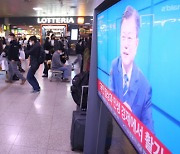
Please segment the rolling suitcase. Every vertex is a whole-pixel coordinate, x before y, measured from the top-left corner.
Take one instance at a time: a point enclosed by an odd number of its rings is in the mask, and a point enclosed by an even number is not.
[[[73,111],[72,125],[71,128],[71,146],[73,151],[76,150],[78,150],[83,151],[84,143],[85,128],[86,116],[86,112],[84,111]]]
[[[72,119],[71,132],[70,138],[71,142],[72,151],[76,150],[83,151],[84,143],[85,128],[86,118],[86,111],[83,110],[83,103],[82,105],[83,99],[83,94],[84,88],[89,88],[86,86],[82,88],[82,93],[80,107],[79,109],[78,107],[76,111],[73,111]]]

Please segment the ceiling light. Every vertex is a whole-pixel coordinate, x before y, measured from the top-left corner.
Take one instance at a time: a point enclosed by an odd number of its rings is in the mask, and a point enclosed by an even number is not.
[[[42,8],[38,7],[34,8],[33,9],[33,10],[38,11],[44,10]]]

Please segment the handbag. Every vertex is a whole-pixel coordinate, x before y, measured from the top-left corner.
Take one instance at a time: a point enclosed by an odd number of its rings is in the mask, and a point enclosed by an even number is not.
[[[25,54],[24,50],[19,50],[19,59],[21,60],[25,60]]]

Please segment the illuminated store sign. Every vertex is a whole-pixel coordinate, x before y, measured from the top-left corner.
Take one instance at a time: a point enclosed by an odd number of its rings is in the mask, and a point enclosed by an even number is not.
[[[37,23],[41,24],[52,23],[56,24],[63,23],[74,23],[74,20],[71,16],[70,18],[66,17],[61,17],[63,18],[37,18]]]

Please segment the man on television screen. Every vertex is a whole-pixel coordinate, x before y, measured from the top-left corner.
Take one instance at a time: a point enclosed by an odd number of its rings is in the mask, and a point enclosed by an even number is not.
[[[151,106],[151,94],[152,92],[151,87],[146,79],[142,73],[139,69],[135,64],[134,61],[136,54],[138,46],[139,41],[138,36],[140,25],[140,19],[138,13],[135,9],[130,6],[127,6],[122,18],[120,30],[121,30],[120,39],[120,56],[113,60],[112,65],[110,76],[110,88],[113,93],[120,99],[129,110],[133,112],[134,115],[139,118],[140,122],[141,120],[154,134]]]

